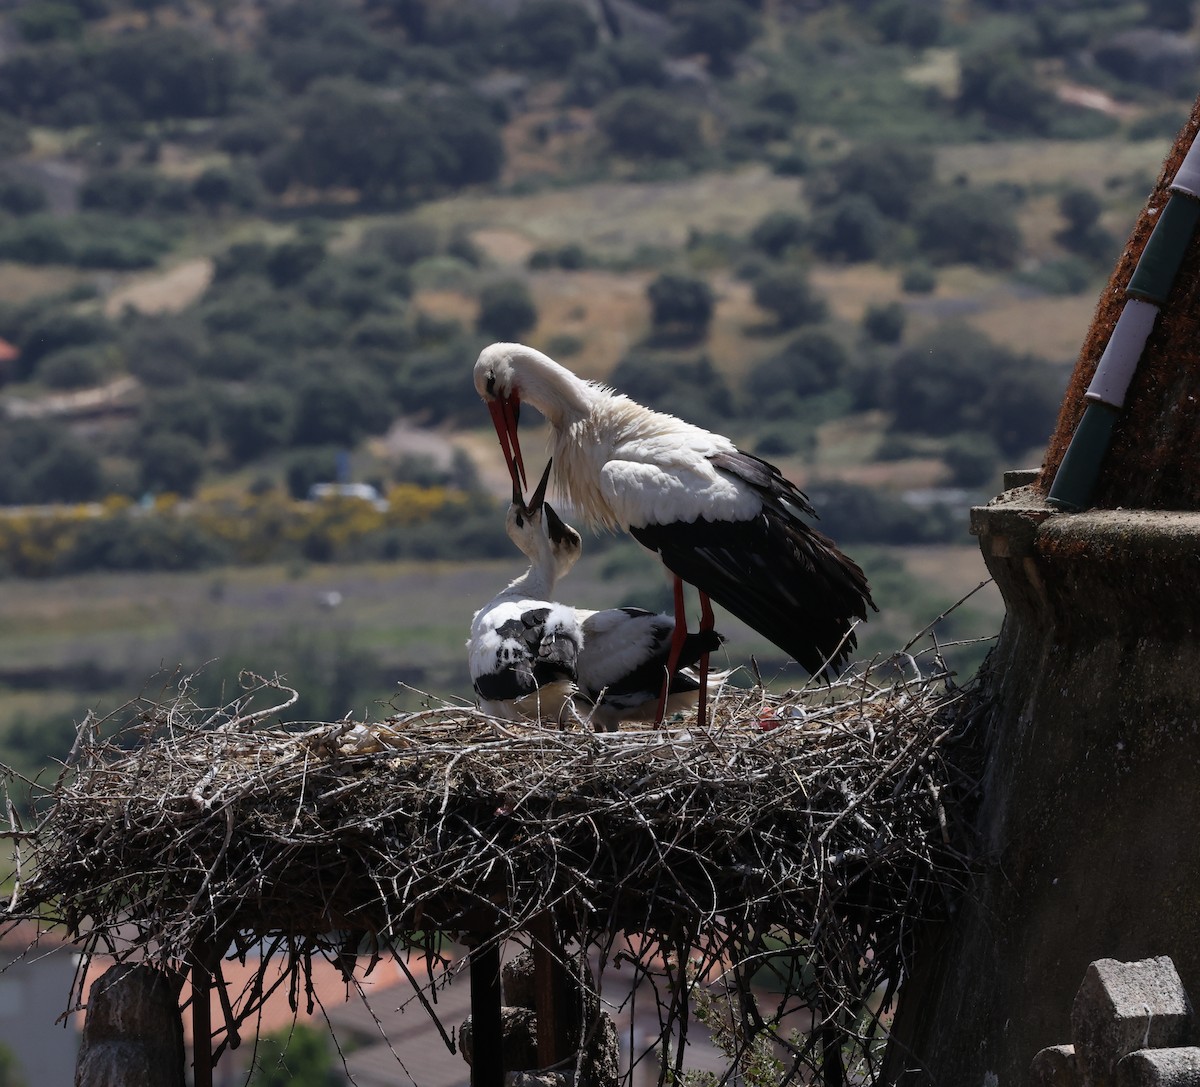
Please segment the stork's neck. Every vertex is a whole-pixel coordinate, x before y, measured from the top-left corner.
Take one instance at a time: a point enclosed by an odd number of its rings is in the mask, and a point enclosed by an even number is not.
[[[545,566],[534,562],[524,573],[512,581],[505,591],[505,595],[518,598],[547,599],[552,592],[557,578],[552,564]]]
[[[521,362],[520,398],[535,407],[557,431],[587,416],[598,397],[605,395],[601,388],[581,378],[540,352],[527,348]]]
[[[509,585],[506,592],[533,598],[549,598],[557,581],[559,570],[550,542],[538,522],[532,522],[537,530],[523,535],[510,533],[510,537],[530,562],[529,568]]]

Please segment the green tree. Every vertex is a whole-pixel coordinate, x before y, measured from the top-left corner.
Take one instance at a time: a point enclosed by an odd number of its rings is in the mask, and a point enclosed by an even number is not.
[[[646,88],[631,88],[616,93],[601,106],[596,115],[597,124],[615,152],[634,158],[655,159],[676,159],[691,156],[702,144],[699,115],[689,106],[665,94]]]
[[[80,188],[79,198],[81,208],[111,212],[121,215],[133,216],[152,209],[162,196],[166,187],[164,180],[154,170],[146,168],[103,170],[91,175]]]
[[[960,86],[957,104],[960,112],[980,112],[989,124],[1004,131],[1042,134],[1048,129],[1050,121],[1050,107],[1053,97],[1037,77],[1030,63],[1015,49],[981,48],[962,56]]]
[[[829,260],[839,260],[851,263],[869,261],[876,258],[889,232],[888,222],[881,213],[872,198],[861,193],[849,193],[826,206],[822,214],[814,218],[811,229],[811,241],[814,251]]]
[[[442,185],[453,187],[490,182],[499,177],[504,161],[504,150],[499,128],[494,115],[487,103],[470,93],[460,91],[430,95],[414,105],[422,114],[432,134],[436,149],[434,156],[436,182]]]
[[[852,149],[825,171],[814,176],[808,186],[810,198],[818,205],[830,205],[852,194],[869,197],[879,211],[889,218],[905,221],[914,208],[928,192],[934,180],[934,158],[931,150],[922,146],[897,142],[883,141]]]
[[[849,364],[849,352],[833,334],[822,328],[811,328],[802,331],[790,340],[780,353],[755,365],[747,375],[746,388],[751,398],[764,402],[790,394],[801,399],[828,391],[838,385]]]
[[[732,0],[687,0],[673,6],[671,12],[672,23],[676,29],[675,50],[682,53],[700,53],[707,57],[711,71],[717,76],[726,76],[732,73],[734,59],[753,39],[757,29],[755,20],[745,4]]]
[[[238,62],[235,55],[198,34],[179,28],[153,28],[148,30],[103,38],[90,56],[91,72],[109,93],[103,96],[102,106],[110,113],[118,112],[121,102],[134,109],[141,118],[153,120],[175,117],[220,117],[228,112],[239,78]]]
[[[541,69],[558,74],[565,72],[575,57],[594,49],[598,35],[598,29],[587,8],[570,0],[525,0],[507,22],[501,46],[504,59],[516,66]]]
[[[54,40],[75,40],[81,36],[83,29],[83,18],[81,12],[74,5],[53,0],[37,0],[18,8],[12,15],[18,31],[24,40],[31,43],[39,43]]]
[[[17,361],[16,375],[19,379],[28,378],[41,358],[68,347],[96,345],[111,339],[112,329],[104,318],[95,314],[85,314],[52,306],[39,313],[21,330],[16,341],[21,353]]]
[[[287,445],[293,432],[295,407],[294,399],[288,391],[270,386],[251,386],[225,399],[218,417],[220,431],[234,461],[243,464]]]
[[[27,215],[45,210],[48,203],[45,191],[38,185],[5,175],[0,175],[0,208],[13,215]],[[0,156],[4,152],[0,150]]]
[[[943,15],[938,5],[913,3],[909,0],[886,0],[874,8],[872,15],[874,21],[885,41],[901,43],[915,49],[923,49],[935,45],[940,41],[943,31]]]
[[[169,492],[185,497],[192,495],[203,474],[205,465],[204,448],[197,440],[186,435],[159,431],[142,442],[139,469],[139,484],[143,491],[155,493]]]
[[[277,288],[287,288],[299,283],[325,259],[326,251],[324,244],[319,240],[308,238],[300,238],[281,243],[270,251],[266,258],[265,269],[272,284]]]
[[[827,314],[827,305],[811,285],[808,275],[801,267],[785,266],[767,270],[755,280],[753,287],[753,297],[755,304],[772,315],[782,329],[789,329],[823,320]]]
[[[389,260],[406,267],[436,255],[441,248],[438,230],[431,224],[409,220],[372,229],[365,235],[364,244],[367,249],[380,252]]]
[[[102,496],[104,483],[100,461],[94,452],[76,439],[67,437],[59,440],[41,456],[32,461],[27,468],[26,485],[29,499],[36,502],[86,502]]]
[[[880,344],[897,344],[902,338],[906,323],[906,310],[899,301],[869,305],[864,314],[862,321],[862,327],[869,339]]]
[[[808,226],[803,216],[796,212],[785,210],[776,210],[768,213],[752,228],[749,239],[751,245],[774,259],[782,258],[789,249],[803,244],[808,234]]]
[[[163,433],[185,435],[203,446],[208,445],[214,433],[214,420],[218,410],[218,405],[209,385],[198,384],[185,388],[175,388],[154,391],[146,399],[139,413],[137,440],[143,442],[152,435]]]
[[[380,380],[359,365],[347,359],[330,356],[316,360],[308,366],[296,389],[296,413],[293,440],[296,444],[311,445],[335,444],[349,447],[368,434],[379,433],[386,429],[394,414],[386,388]]]
[[[0,63],[0,100],[5,103],[6,113],[25,121],[56,124],[84,124],[99,120],[100,105],[95,99],[95,81],[85,66],[82,51],[67,42],[55,41],[36,49],[15,51]],[[64,101],[76,104],[74,120],[64,116],[59,105]]]
[[[480,332],[502,341],[513,341],[536,326],[538,315],[529,286],[521,279],[504,279],[487,285],[480,291],[479,308],[476,325]]]
[[[347,81],[320,80],[307,91],[297,107],[298,137],[278,166],[284,188],[291,179],[324,189],[336,186],[357,189],[367,201],[388,205],[401,204],[444,188],[491,180],[498,176],[504,158],[498,127],[485,102],[466,92],[400,96]]]
[[[291,497],[296,500],[306,500],[313,484],[334,481],[336,477],[339,450],[336,446],[326,448],[301,450],[294,453],[288,459],[285,475],[288,491]]]
[[[1062,394],[1063,378],[1045,360],[1013,352],[967,326],[952,323],[944,325],[901,352],[879,386],[877,405],[893,411],[893,428],[899,432],[945,435],[967,432],[990,437],[1003,453],[1013,455],[1046,441]]]
[[[85,348],[68,348],[41,358],[33,374],[33,379],[50,388],[61,389],[78,389],[98,384],[104,371],[104,364],[100,353],[93,349]]]
[[[1183,33],[1191,29],[1195,16],[1193,0],[1159,0],[1156,3],[1147,7],[1145,17],[1150,24],[1166,30]]]
[[[1060,194],[1058,209],[1066,222],[1066,227],[1055,235],[1056,240],[1066,249],[1090,259],[1101,259],[1113,253],[1116,247],[1116,239],[1098,223],[1103,209],[1102,201],[1092,190],[1079,186],[1072,186]]]
[[[27,151],[32,145],[28,126],[16,117],[9,114],[0,114],[0,158],[13,158]],[[14,211],[15,215],[24,213]],[[0,78],[0,86],[4,85]]]
[[[664,54],[653,45],[641,38],[622,38],[606,44],[599,49],[575,58],[569,71],[565,100],[571,105],[594,106],[622,87],[663,87],[667,81]]]
[[[207,349],[203,333],[189,320],[179,320],[172,318],[159,318],[140,321],[126,337],[123,346],[128,370],[145,384],[153,388],[168,388],[181,386],[189,382],[201,368]]]
[[[258,202],[261,190],[256,176],[236,168],[210,167],[202,172],[191,185],[190,194],[205,210],[212,214],[227,206],[244,210],[253,209]]]
[[[994,440],[987,435],[972,433],[961,433],[950,436],[943,450],[943,459],[950,472],[950,481],[953,485],[965,487],[980,487],[999,475],[1001,453]]]
[[[707,333],[715,310],[715,296],[707,280],[689,274],[668,271],[660,274],[648,285],[646,293],[650,303],[652,324],[657,334],[674,336],[687,341],[702,339]]]
[[[1021,247],[1021,238],[1012,202],[1003,193],[965,187],[952,189],[934,196],[924,203],[913,219],[918,241],[924,255],[936,264],[969,263],[991,268],[1010,268],[1014,266]]]

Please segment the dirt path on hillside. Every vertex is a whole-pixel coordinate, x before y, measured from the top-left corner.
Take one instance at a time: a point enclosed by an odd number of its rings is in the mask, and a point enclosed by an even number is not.
[[[104,311],[107,317],[114,320],[128,307],[144,314],[173,313],[181,311],[198,299],[205,291],[211,282],[213,274],[213,261],[208,258],[196,258],[177,265],[164,273],[158,273],[136,278],[113,291],[106,300]]]

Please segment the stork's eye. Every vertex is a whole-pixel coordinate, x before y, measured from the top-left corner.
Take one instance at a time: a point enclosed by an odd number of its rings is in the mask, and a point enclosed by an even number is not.
[[[515,517],[515,523],[518,528],[522,528],[524,525],[524,521],[521,515],[517,514]]]
[[[494,396],[495,394],[496,379],[494,370],[489,370],[486,379],[486,389],[488,394]]]

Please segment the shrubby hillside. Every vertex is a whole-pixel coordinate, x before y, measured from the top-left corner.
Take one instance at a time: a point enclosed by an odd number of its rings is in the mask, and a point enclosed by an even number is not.
[[[724,430],[795,471],[822,495],[832,531],[884,543],[941,540],[962,531],[945,507],[905,503],[903,486],[985,488],[1040,446],[1049,428],[1070,357],[1033,350],[970,323],[979,297],[1086,299],[1107,274],[1135,209],[1196,88],[1197,50],[1190,4],[943,2],[757,3],[752,0],[319,0],[194,2],[35,0],[0,15],[0,335],[9,347],[0,353],[0,505],[19,506],[217,496],[306,498],[312,483],[340,478],[450,490],[471,509],[490,510],[469,448],[432,461],[384,439],[398,421],[444,435],[485,422],[465,375],[480,345],[494,338],[525,338],[650,403]],[[698,207],[653,240],[574,226],[614,184],[662,201],[706,176],[761,176],[762,207]],[[1132,147],[1143,169],[1023,175],[1019,157],[1071,146]],[[30,564],[11,525],[0,571],[50,573],[115,562],[104,548],[52,550]],[[953,168],[961,148],[1010,145],[1019,163],[1007,175]],[[881,296],[862,286],[855,316],[820,283],[832,275],[844,286],[869,267],[887,276]],[[197,519],[188,562],[249,561],[254,550],[219,546]],[[527,231],[514,254],[512,221],[565,200],[557,227]],[[860,438],[849,469],[830,453],[830,424],[847,418]],[[447,553],[483,553],[488,533],[445,533]],[[120,562],[162,566],[164,549],[148,545]],[[587,302],[549,313],[574,278]],[[504,230],[488,221],[488,199],[508,201]],[[179,268],[198,270],[187,289],[167,290]]]
[[[780,465],[809,492],[827,530],[861,561],[884,608],[859,635],[864,654],[888,653],[980,580],[980,563],[966,536],[966,506],[995,492],[1003,468],[1035,465],[1096,297],[1200,84],[1191,2],[925,0],[28,0],[0,10],[0,579],[0,757],[32,773],[68,750],[85,711],[110,712],[151,681],[174,689],[189,675],[205,705],[231,696],[243,668],[303,678],[295,719],[338,719],[383,698],[410,707],[422,697],[395,684],[469,697],[462,647],[470,612],[515,571],[500,515],[508,479],[468,375],[479,348],[493,339],[522,339],[648,403],[721,430]],[[594,537],[570,585],[580,602],[668,607],[657,565],[630,541]],[[979,597],[938,625],[942,646],[996,629],[1000,604]],[[738,664],[752,654],[768,679],[797,680],[771,646],[728,627]],[[314,485],[339,480],[372,486],[366,495],[309,500]]]

